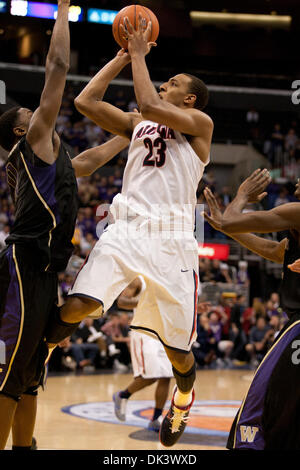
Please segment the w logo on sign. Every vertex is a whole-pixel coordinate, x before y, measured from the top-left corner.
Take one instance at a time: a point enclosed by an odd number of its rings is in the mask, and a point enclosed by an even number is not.
[[[240,426],[241,438],[242,442],[246,442],[253,443],[256,435],[259,430],[259,428],[258,427],[246,426]]]
[[[6,347],[5,343],[1,340],[0,341],[0,366],[5,364],[6,362]],[[0,372],[2,372],[1,366],[0,368]]]

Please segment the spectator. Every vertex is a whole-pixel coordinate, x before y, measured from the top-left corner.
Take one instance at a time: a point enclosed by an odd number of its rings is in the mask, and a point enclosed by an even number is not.
[[[247,307],[243,312],[241,321],[243,330],[247,337],[251,329],[255,324],[258,316],[264,316],[266,315],[265,308],[263,304],[259,298],[255,298],[254,297],[253,302],[251,307]]]
[[[9,225],[5,225],[3,229],[1,230],[0,231],[0,249],[4,248],[6,246],[5,241],[9,234],[10,230],[10,229]]]
[[[297,135],[296,134],[295,129],[291,128],[285,137],[285,149],[288,153],[291,159],[292,158],[295,156],[295,152],[297,144],[299,139]]]
[[[90,318],[86,318],[82,323],[80,327],[77,329],[72,338],[73,342],[70,350],[72,355],[76,361],[77,369],[82,369],[87,366],[95,366],[95,360],[99,351],[99,347],[97,341],[97,339],[101,337],[102,333],[95,328],[94,320]]]
[[[96,240],[94,237],[93,233],[87,233],[85,237],[83,236],[81,237],[80,244],[81,253],[86,257],[90,252],[94,246],[96,242]]]
[[[233,301],[234,304],[231,311],[231,325],[235,324],[237,328],[241,328],[242,314],[244,310],[244,305],[246,300],[244,295],[239,294]]]
[[[269,338],[271,333],[270,332],[270,327],[267,323],[265,317],[258,317],[255,325],[250,331],[249,342],[246,346],[246,350],[250,356],[251,366],[256,367],[263,358],[266,353],[268,349]]]
[[[60,285],[61,289],[62,296],[65,300],[67,296],[67,295],[73,284],[74,280],[74,279],[71,275],[67,274],[65,274],[63,279]]]
[[[252,124],[253,123],[258,124],[259,120],[259,114],[255,108],[252,108],[247,112],[246,116],[246,120],[248,124]]]
[[[224,283],[233,284],[233,280],[229,273],[229,268],[228,264],[224,263],[221,263],[220,266],[220,274],[214,279],[218,282]]]
[[[289,195],[289,193],[286,187],[282,187],[280,191],[279,195],[275,201],[275,202],[274,206],[277,207],[279,206],[290,202]]]
[[[247,343],[247,338],[245,333],[241,326],[239,328],[234,322],[230,328],[229,335],[229,339],[233,345],[230,355],[230,357],[235,365],[240,365],[240,363],[247,362],[248,356],[245,348]]]
[[[274,125],[273,131],[271,135],[271,153],[269,157],[272,165],[279,166],[282,160],[283,153],[284,137],[281,130],[281,125],[278,123]]]
[[[250,283],[250,281],[247,269],[248,267],[248,262],[246,261],[241,260],[238,264],[237,281],[238,284],[244,286],[244,287],[248,287]]]
[[[211,364],[217,357],[215,351],[215,340],[212,332],[210,329],[208,316],[205,314],[199,314],[197,317],[197,337],[196,341],[193,345],[192,350],[194,354],[196,361],[199,366],[207,366]]]
[[[259,114],[255,108],[251,108],[247,113],[246,115],[246,119],[248,130],[248,137],[252,140],[256,140],[259,136],[259,130],[258,125],[259,127],[259,121],[260,117]]]
[[[101,327],[101,331],[105,334],[109,353],[109,355],[114,355],[115,351],[119,351],[120,355],[119,357],[114,359],[114,363],[113,364],[115,369],[121,372],[125,372],[128,371],[128,365],[130,361],[130,355],[128,347],[128,342],[129,340],[128,335],[129,323],[128,316],[125,322],[124,316],[120,322],[119,312],[113,311],[109,314],[109,320]],[[127,337],[126,334],[126,321],[127,321]],[[124,315],[128,315],[125,313]]]
[[[273,292],[270,297],[270,301],[272,302],[273,306],[274,309],[278,309],[280,304],[280,298],[278,293],[277,292]]]
[[[226,208],[232,200],[231,191],[230,187],[228,186],[224,186],[222,189],[222,191],[219,197],[220,197],[221,201],[222,201],[222,205]]]

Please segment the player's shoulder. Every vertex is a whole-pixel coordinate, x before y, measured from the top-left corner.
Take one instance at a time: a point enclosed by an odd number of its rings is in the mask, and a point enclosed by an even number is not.
[[[209,115],[202,111],[198,109],[194,108],[187,108],[185,111],[196,119],[199,119],[197,120],[201,121],[202,125],[204,124],[212,128],[214,127],[214,125],[213,121]]]

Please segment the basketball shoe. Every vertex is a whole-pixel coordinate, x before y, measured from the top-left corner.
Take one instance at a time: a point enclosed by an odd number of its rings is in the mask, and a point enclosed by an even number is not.
[[[159,432],[163,419],[162,415],[155,420],[151,420],[148,424],[148,429],[152,431]]]
[[[183,433],[187,423],[190,410],[193,404],[195,397],[195,393],[193,388],[192,395],[192,400],[190,404],[186,407],[181,407],[175,406],[174,402],[174,398],[177,387],[175,387],[172,399],[171,406],[168,412],[164,418],[160,428],[159,436],[161,444],[167,447],[171,447],[176,443]]]
[[[121,398],[119,392],[117,392],[113,394],[114,410],[116,417],[121,421],[125,421],[126,419],[126,410],[128,399],[124,398]]]

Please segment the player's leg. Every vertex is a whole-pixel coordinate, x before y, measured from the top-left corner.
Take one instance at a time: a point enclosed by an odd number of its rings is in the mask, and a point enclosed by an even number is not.
[[[113,398],[115,414],[117,418],[121,421],[126,421],[126,412],[127,402],[130,397],[135,393],[155,383],[157,379],[148,379],[141,377],[143,376],[139,376],[134,378],[134,380],[130,383],[128,387],[118,392],[114,393]]]
[[[46,336],[49,349],[53,349],[57,344],[67,337],[72,335],[76,330],[80,324],[81,321],[96,310],[102,305],[100,301],[80,296],[73,296],[68,298],[66,302],[62,307],[54,306],[53,311],[52,319],[47,331]]]
[[[227,444],[227,449],[250,450],[293,450],[299,447],[299,417],[300,411],[299,388],[299,366],[295,349],[300,339],[300,314],[287,323],[279,335],[259,366],[240,409],[232,425]]]
[[[16,399],[12,398],[0,393],[0,424],[1,422],[0,429],[0,450],[3,450],[5,448],[9,435],[13,422],[14,416],[18,403]]]
[[[177,389],[174,396],[174,404],[180,407],[184,407],[189,406],[192,401],[193,397],[193,387],[196,377],[196,365],[194,355],[191,351],[187,353],[179,351],[175,351],[165,346],[165,350],[170,361],[172,363],[174,376],[176,381]]]
[[[154,414],[152,419],[155,420],[161,415],[164,408],[166,402],[168,398],[170,382],[171,378],[160,378],[159,380],[158,378],[155,394],[155,407]]]
[[[83,265],[70,292],[66,303],[61,307],[56,307],[53,313],[52,320],[49,326],[46,337],[50,349],[67,337],[72,335],[83,319],[97,310],[102,307],[105,313],[126,286],[136,277],[136,273],[132,272],[124,266],[120,259],[115,259],[113,254],[103,253],[103,243],[99,240],[90,254],[87,263]]]
[[[166,447],[170,447],[174,445],[183,433],[186,426],[190,410],[194,401],[195,395],[193,386],[196,378],[196,367],[194,355],[191,351],[187,353],[179,351],[175,351],[165,346],[166,353],[173,366],[173,372],[176,382],[176,386],[174,390],[170,408],[167,414],[164,418],[160,430],[160,442]]]
[[[149,423],[148,429],[158,432],[162,423],[163,419],[162,415],[164,407],[168,397],[169,392],[170,378],[158,378],[155,394],[155,406],[152,418]]]
[[[12,428],[13,444],[13,450],[31,450],[32,441],[36,418],[37,406],[37,394],[35,393],[33,394],[23,394],[20,400],[17,405],[16,411],[14,417]]]

